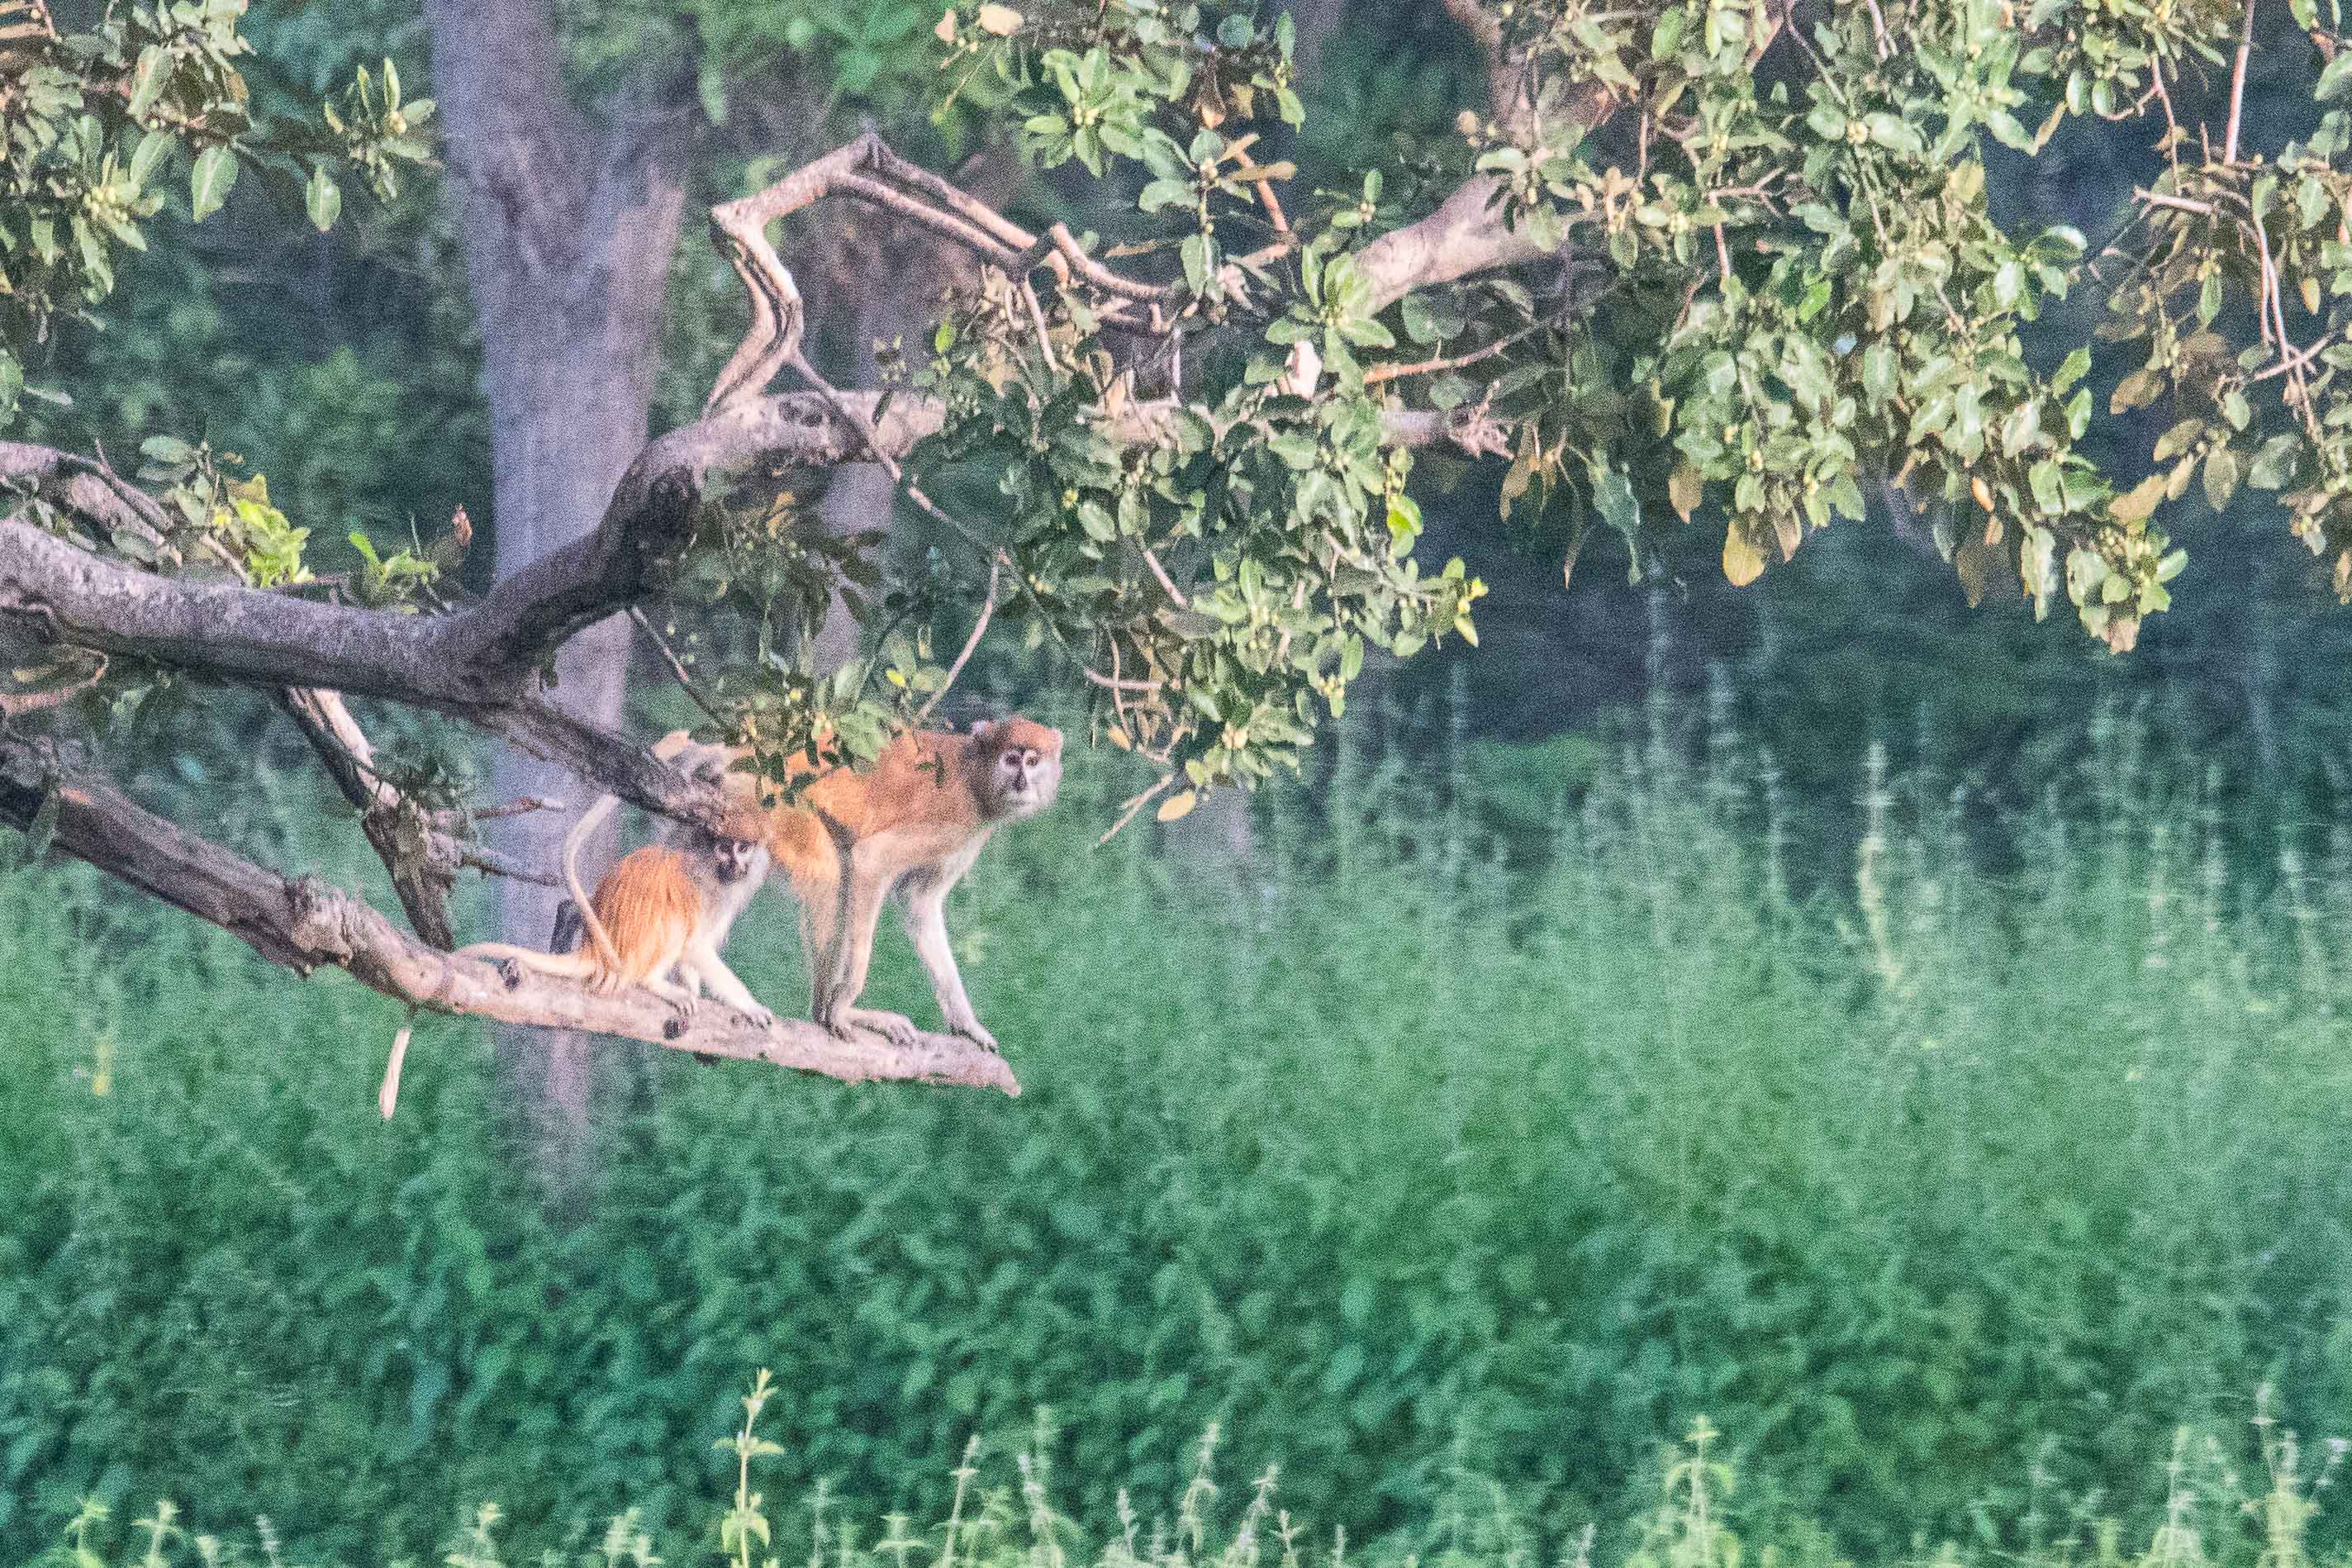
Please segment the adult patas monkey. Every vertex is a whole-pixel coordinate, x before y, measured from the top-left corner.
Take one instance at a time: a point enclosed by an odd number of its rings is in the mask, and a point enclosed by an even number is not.
[[[790,800],[765,808],[764,842],[774,865],[788,876],[800,908],[814,1021],[843,1038],[856,1026],[877,1030],[902,1046],[914,1043],[915,1026],[903,1015],[856,1005],[866,982],[882,901],[894,891],[900,900],[904,927],[930,980],[948,1029],[993,1051],[998,1042],[977,1018],[960,976],[944,921],[944,901],[997,826],[1034,815],[1053,803],[1060,780],[1062,737],[1056,729],[1017,717],[975,724],[970,734],[919,730],[900,735],[864,771],[833,768],[806,782]],[[698,772],[713,759],[739,760],[746,750],[697,747],[688,755],[679,731],[656,748]],[[749,773],[729,773],[730,803],[747,806],[757,800],[761,785]]]
[[[730,930],[768,872],[770,855],[760,840],[766,826],[756,813],[734,812],[719,833],[695,825],[677,831],[670,845],[645,845],[618,860],[601,880],[593,898],[583,892],[577,870],[578,847],[617,802],[607,794],[587,810],[565,838],[563,871],[588,940],[574,952],[547,952],[495,942],[461,947],[457,955],[497,959],[553,976],[585,980],[593,990],[608,993],[630,986],[651,990],[691,1017],[704,986],[764,1029],[775,1023],[772,1013],[757,1001],[718,955]],[[679,735],[655,749],[667,759],[684,746]]]

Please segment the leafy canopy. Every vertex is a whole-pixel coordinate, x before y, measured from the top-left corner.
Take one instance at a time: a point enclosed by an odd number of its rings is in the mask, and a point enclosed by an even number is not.
[[[922,39],[895,12],[871,38],[712,3],[697,99],[716,121],[757,65],[819,47],[872,52],[868,78],[898,79],[910,42],[936,49],[939,121],[972,117],[1083,200],[1082,265],[1036,253],[1023,276],[986,267],[909,356],[900,394],[936,399],[946,419],[908,461],[909,481],[961,500],[929,554],[885,559],[871,538],[822,542],[764,502],[721,517],[699,584],[758,619],[759,653],[719,685],[763,744],[866,755],[946,679],[926,626],[976,609],[1086,673],[1098,733],[1161,764],[1170,815],[1204,788],[1294,765],[1374,647],[1405,657],[1450,634],[1475,639],[1475,576],[1417,560],[1416,452],[1446,479],[1469,457],[1501,451],[1505,512],[1550,536],[1571,569],[1597,519],[1643,576],[1678,531],[1720,530],[1723,571],[1745,584],[1890,480],[1922,501],[1966,590],[2072,607],[2086,631],[2124,651],[2185,563],[2161,522],[2194,485],[2218,509],[2248,485],[2280,493],[2288,521],[2352,597],[2352,410],[2336,381],[2352,358],[2352,143],[2336,0],[2287,0],[2312,100],[2305,135],[2273,147],[2242,141],[2234,91],[2252,35],[2242,0],[1898,0],[1779,8],[1752,0],[1522,0],[1445,8],[1482,27],[1496,89],[1447,145],[1307,175],[1276,153],[1304,121],[1289,18],[1261,5],[1173,0],[955,1]],[[425,153],[394,68],[364,73],[310,125],[255,125],[237,71],[239,0],[119,8],[90,34],[17,41],[0,73],[9,127],[0,236],[0,406],[13,406],[58,320],[91,318],[111,290],[116,247],[144,247],[169,165],[184,169],[188,216],[202,218],[247,165],[288,180],[323,226],[353,173],[381,192]],[[2144,125],[2162,164],[2105,239],[1999,213],[1990,190],[2086,118]],[[218,474],[208,452],[161,433],[149,453],[192,533],[257,584],[299,582],[301,529]],[[2105,472],[2084,445],[2100,411],[2159,410],[2146,477]],[[839,583],[867,632],[863,658],[821,673],[798,651]],[[431,558],[372,562],[371,599],[429,604]],[[84,538],[168,568],[199,552]],[[2086,294],[2106,307],[2096,345],[2067,335]],[[2177,119],[2185,86],[2228,121]]]
[[[2234,93],[2226,128],[2175,119],[2173,91],[2188,81],[2214,104],[2252,42],[2240,0],[1916,0],[1780,9],[1744,0],[1635,5],[1524,0],[1485,6],[1498,83],[1494,108],[1461,113],[1459,145],[1414,163],[1347,171],[1309,189],[1263,149],[1300,119],[1288,19],[1253,7],[1117,0],[1108,5],[955,5],[940,20],[951,98],[987,82],[1027,159],[1133,195],[1114,232],[1085,237],[1097,256],[1164,289],[1141,332],[1133,291],[1109,280],[988,278],[952,307],[914,384],[948,401],[950,422],[917,468],[962,461],[996,479],[990,509],[1020,580],[1006,612],[1086,664],[1105,736],[1166,763],[1187,791],[1291,764],[1374,646],[1405,656],[1451,631],[1470,637],[1479,584],[1456,563],[1424,574],[1400,415],[1465,416],[1506,434],[1505,511],[1554,534],[1570,569],[1595,519],[1620,536],[1638,581],[1676,530],[1719,528],[1725,574],[1745,584],[1836,519],[1862,519],[1866,488],[1888,479],[1921,501],[1972,603],[1995,591],[2072,608],[2086,631],[2124,652],[2186,563],[2160,523],[2196,479],[2217,510],[2244,483],[2282,492],[2292,524],[2352,597],[2352,412],[2336,381],[2352,357],[2352,176],[2333,0],[2291,0],[2313,100],[2311,133],[2276,148],[2239,145]],[[1999,217],[1989,189],[2085,118],[2145,125],[2163,166],[2100,246],[2070,226]],[[1514,239],[1447,280],[1375,289],[1362,267],[1371,247],[1431,214],[1469,178]],[[2109,382],[2109,414],[2162,402],[2173,414],[2145,479],[2105,472],[2085,445]],[[2106,306],[2101,353],[2045,311],[2085,291]]]

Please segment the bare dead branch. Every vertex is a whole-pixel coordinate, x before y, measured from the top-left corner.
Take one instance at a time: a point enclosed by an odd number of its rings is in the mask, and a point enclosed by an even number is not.
[[[761,1031],[721,1006],[704,1007],[684,1028],[672,1005],[643,991],[601,996],[575,984],[524,973],[512,979],[492,963],[455,958],[409,937],[364,900],[312,877],[288,879],[156,816],[51,743],[0,731],[0,823],[28,828],[54,795],[55,847],[238,938],[262,957],[306,976],[326,966],[342,969],[373,990],[412,1007],[546,1028],[593,1030],[672,1049],[773,1064],[848,1081],[919,1081],[1020,1091],[1004,1058],[961,1039],[925,1034],[912,1048],[899,1048],[877,1035],[841,1041],[812,1023],[786,1022]]]
[[[533,796],[525,796],[504,805],[474,810],[471,814],[475,820],[483,821],[521,815],[544,810],[562,811],[569,809],[562,802]]]
[[[348,803],[359,811],[362,833],[383,864],[413,929],[433,947],[446,952],[457,945],[446,903],[462,860],[462,846],[427,810],[411,800],[375,772],[373,748],[339,693],[310,688],[295,688],[279,692],[280,702]]]
[[[757,193],[713,206],[709,216],[715,241],[742,279],[751,301],[753,320],[743,342],[716,379],[705,406],[705,416],[761,393],[799,351],[802,328],[797,287],[766,235],[767,225],[831,196],[845,196],[870,205],[941,237],[1004,268],[1018,280],[1040,264],[1051,264],[1066,279],[1074,268],[1099,286],[1131,299],[1157,299],[1161,289],[1124,279],[1092,260],[1059,226],[1049,245],[947,181],[898,155],[870,128],[851,142],[818,158]]]

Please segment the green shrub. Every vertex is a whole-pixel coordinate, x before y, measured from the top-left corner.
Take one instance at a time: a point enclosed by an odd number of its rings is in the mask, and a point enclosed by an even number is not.
[[[1180,1496],[1210,1422],[1240,1468],[1282,1463],[1286,1498],[1352,1538],[1438,1550],[1463,1474],[1494,1477],[1534,1534],[1556,1543],[1624,1511],[1662,1443],[1705,1410],[1748,1475],[1753,1518],[1817,1521],[1837,1551],[1877,1557],[2074,1498],[2135,1495],[2183,1419],[2226,1430],[2267,1380],[2282,1419],[2308,1433],[2352,1430],[2352,1127],[2337,931],[2352,904],[2352,847],[2295,841],[2260,875],[2224,867],[2220,825],[2108,735],[2074,810],[1991,821],[1930,781],[1869,781],[1853,883],[1815,889],[1788,871],[1796,824],[1735,738],[1717,733],[1691,764],[1660,726],[1610,766],[1588,771],[1545,853],[1507,871],[1488,826],[1523,830],[1525,781],[1487,760],[1427,770],[1342,758],[1323,803],[1274,802],[1265,868],[1171,867],[1141,832],[1080,853],[1122,790],[1109,763],[1077,768],[1060,817],[1007,834],[957,899],[968,979],[1028,1087],[1023,1100],[834,1084],[614,1047],[597,1191],[576,1228],[548,1226],[513,1155],[484,1030],[445,1019],[419,1024],[396,1121],[378,1123],[372,1098],[397,1010],[337,976],[298,985],[212,933],[62,868],[0,880],[0,1540],[47,1539],[81,1502],[173,1495],[221,1520],[268,1514],[292,1551],[368,1561],[428,1552],[485,1496],[532,1539],[627,1500],[667,1553],[724,1484],[677,1463],[725,1419],[720,1392],[753,1365],[775,1365],[791,1404],[778,1495],[825,1482],[858,1517],[923,1509],[971,1436],[1003,1453],[1042,1404],[1055,1408],[1057,1492],[1076,1518],[1113,1518],[1117,1495]],[[301,795],[239,826],[383,891]],[[730,954],[755,992],[799,1003],[780,901],[746,924]],[[888,938],[876,999],[928,1015],[919,972]],[[1476,795],[1497,778],[1522,802],[1490,811]]]

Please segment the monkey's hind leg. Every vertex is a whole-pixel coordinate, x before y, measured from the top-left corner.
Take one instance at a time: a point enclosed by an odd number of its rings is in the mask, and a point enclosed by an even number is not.
[[[685,1018],[691,1019],[698,1009],[700,999],[698,987],[691,987],[671,979],[667,974],[656,974],[646,977],[644,988],[672,1003]]]
[[[918,1032],[911,1019],[898,1013],[853,1005],[864,989],[882,902],[887,889],[885,880],[869,867],[856,867],[854,857],[839,944],[839,967],[829,1000],[829,1016],[817,1019],[838,1037],[847,1038],[846,1030],[857,1026],[878,1032],[904,1049],[917,1045]]]
[[[705,986],[724,1003],[748,1016],[756,1027],[763,1030],[773,1029],[776,1021],[773,1013],[759,1002],[713,950],[706,944],[682,960],[678,971],[697,991]]]

